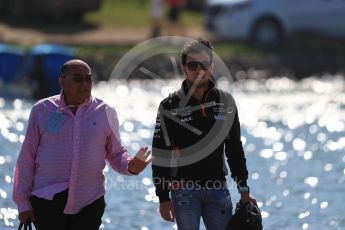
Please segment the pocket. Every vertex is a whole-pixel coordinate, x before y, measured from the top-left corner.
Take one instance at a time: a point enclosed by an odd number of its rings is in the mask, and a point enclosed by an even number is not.
[[[225,207],[227,209],[232,208],[232,201],[230,193],[228,189],[229,188],[224,188],[220,189],[214,189],[212,190],[212,194],[209,198],[209,200],[217,204],[217,206],[221,207]]]
[[[172,191],[172,201],[174,205],[175,209],[176,220],[178,228],[179,229],[199,229],[200,218],[201,214],[201,210],[202,202],[197,200],[197,198],[193,195],[191,191],[187,191],[182,189],[180,189]]]
[[[173,190],[172,193],[172,201],[175,207],[175,208],[184,209],[189,209],[192,204],[193,203],[195,202],[193,198],[194,198],[192,193],[191,191],[182,189],[177,189],[179,190]]]
[[[52,202],[53,201],[42,198],[40,198],[35,196],[31,196],[30,198],[30,202],[34,211],[40,213],[42,211],[46,213],[50,212],[49,211],[52,207]]]
[[[101,198],[100,196],[100,198],[96,200],[96,204],[95,211],[96,215],[98,215],[100,219],[101,219],[104,213],[106,205],[105,200],[103,195]]]
[[[103,215],[103,213],[105,209],[106,205],[105,200],[103,195],[102,197],[101,197],[97,199],[93,202],[82,209],[94,212],[95,214],[99,213],[99,214]]]
[[[230,212],[232,216],[232,210],[233,206],[232,205],[232,201],[229,189],[228,188],[224,188],[224,192],[223,190],[224,196],[224,204],[225,210],[228,210],[225,212]]]
[[[172,190],[171,193],[172,201],[178,201],[182,200],[191,199],[192,197],[192,195],[190,191],[187,191],[183,189],[175,189],[177,190]]]

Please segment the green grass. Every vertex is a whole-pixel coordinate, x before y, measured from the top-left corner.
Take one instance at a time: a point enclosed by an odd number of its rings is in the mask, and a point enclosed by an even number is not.
[[[262,51],[261,51],[255,47],[249,45],[241,42],[223,42],[219,43],[215,43],[213,44],[215,49],[216,54],[220,56],[221,57],[230,57],[241,54],[244,55],[251,55],[260,56],[262,55]]]
[[[98,11],[87,14],[85,20],[88,22],[92,22],[97,24],[101,27],[132,27],[136,28],[145,26],[149,25],[149,6],[148,1],[140,0],[103,0],[101,7]]]
[[[216,54],[222,58],[226,58],[235,56],[240,55],[248,55],[258,57],[264,57],[265,53],[264,51],[254,47],[250,46],[247,44],[236,42],[224,42],[222,43],[215,43],[214,45]],[[83,46],[85,45],[76,46],[78,55],[81,56],[92,56],[96,57],[116,55],[123,55],[135,46],[137,44],[111,44],[109,45],[95,45],[89,46],[91,45]]]
[[[182,23],[188,27],[197,26],[201,26],[202,21],[202,17],[201,13],[186,11],[184,11],[182,15]]]
[[[103,28],[131,28],[135,29],[140,28],[146,28],[150,26],[150,0],[103,0],[101,7],[98,11],[87,14],[85,18],[86,22],[94,23]],[[190,12],[184,11],[182,15],[182,22],[187,25],[190,26],[200,25],[201,21],[201,15],[197,13]],[[163,22],[166,18],[164,15]]]
[[[97,60],[100,60],[107,57],[112,56],[116,56],[120,57],[130,50],[130,49],[134,47],[134,45],[124,44],[120,45],[91,45],[93,46],[87,45],[88,46],[83,45],[79,46],[75,46],[75,47],[77,51],[77,56],[82,57],[91,57]]]

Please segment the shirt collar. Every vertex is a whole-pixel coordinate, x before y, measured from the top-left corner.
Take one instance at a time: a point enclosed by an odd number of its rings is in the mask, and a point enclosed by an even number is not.
[[[59,95],[58,94],[58,98],[57,102],[59,110],[65,110],[66,108],[73,107],[73,105],[66,105],[64,94],[64,93],[62,89]],[[89,106],[93,100],[94,99],[92,95],[88,98],[85,101],[79,105],[78,104],[78,108],[80,106]]]

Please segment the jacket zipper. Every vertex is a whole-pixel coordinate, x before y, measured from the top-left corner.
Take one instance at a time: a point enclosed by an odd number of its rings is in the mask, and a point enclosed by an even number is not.
[[[207,117],[207,114],[205,110],[205,106],[204,106],[210,91],[211,91],[210,89],[207,93],[204,101],[201,105],[202,115],[203,117]]]

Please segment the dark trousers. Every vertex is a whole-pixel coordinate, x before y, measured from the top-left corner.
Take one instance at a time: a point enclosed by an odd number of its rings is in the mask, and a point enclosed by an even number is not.
[[[79,213],[71,215],[65,214],[64,215],[63,211],[67,202],[68,190],[58,193],[54,196],[53,200],[48,200],[32,196],[30,200],[32,205],[36,220],[34,224],[37,230],[98,230],[101,223],[101,219],[103,215],[105,207],[105,203],[104,196],[99,198],[89,205],[83,208]]]

